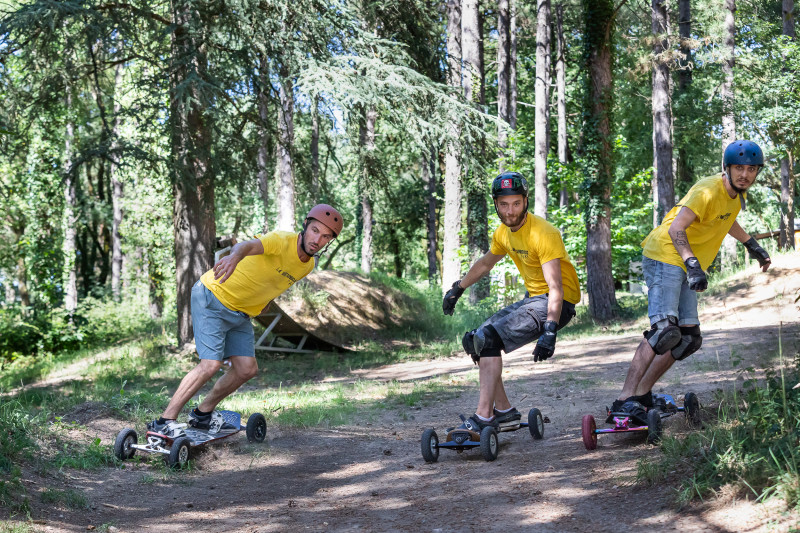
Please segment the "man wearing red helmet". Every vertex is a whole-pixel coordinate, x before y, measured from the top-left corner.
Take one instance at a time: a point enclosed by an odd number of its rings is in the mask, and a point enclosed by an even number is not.
[[[505,172],[493,180],[491,191],[497,213],[502,223],[493,234],[490,251],[476,261],[462,279],[454,283],[444,296],[443,313],[452,316],[457,301],[466,289],[485,275],[506,255],[512,259],[524,280],[528,295],[523,299],[500,310],[489,318],[479,327],[465,334],[461,342],[465,350],[479,366],[480,389],[478,407],[474,415],[466,419],[460,428],[480,433],[484,427],[490,426],[503,430],[514,429],[520,427],[521,415],[517,409],[511,406],[502,382],[502,351],[508,353],[538,339],[533,355],[535,361],[543,361],[553,355],[558,331],[570,321],[575,314],[575,304],[581,300],[578,277],[567,253],[559,230],[544,219],[528,212],[528,183],[519,172]]]
[[[221,416],[214,410],[218,403],[256,375],[258,369],[255,357],[254,334],[250,318],[258,315],[275,298],[312,271],[314,267],[313,257],[322,253],[327,245],[340,234],[343,227],[342,215],[328,204],[319,204],[312,208],[306,218],[301,233],[274,231],[260,237],[234,245],[229,255],[222,258],[197,281],[192,290],[191,308],[196,347],[200,360],[199,364],[184,377],[162,416],[148,424],[148,429],[175,438],[181,434],[186,425],[175,421],[185,405],[219,370],[225,359],[232,367],[217,382],[205,398],[188,416],[188,424],[198,429],[225,428]]]

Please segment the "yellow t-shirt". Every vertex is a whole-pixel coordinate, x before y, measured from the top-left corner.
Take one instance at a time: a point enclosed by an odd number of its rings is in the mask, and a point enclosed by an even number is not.
[[[549,288],[542,271],[541,265],[557,258],[560,259],[564,300],[574,304],[580,301],[580,290],[578,278],[574,267],[571,262],[558,229],[541,217],[528,212],[526,221],[518,231],[512,232],[508,226],[501,224],[493,234],[490,252],[496,255],[509,255],[515,264],[524,280],[526,288],[530,296],[548,293]]]
[[[274,231],[260,237],[264,250],[264,254],[247,256],[239,262],[232,275],[223,284],[214,279],[213,268],[206,272],[201,278],[201,282],[229,309],[243,312],[250,316],[258,316],[267,304],[313,270],[315,261],[302,262],[298,257],[297,248],[298,234],[284,231]]]
[[[741,207],[739,197],[731,198],[725,188],[721,173],[699,180],[671,211],[665,217],[661,224],[649,233],[642,243],[644,256],[665,263],[678,266],[686,270],[684,262],[678,253],[668,233],[668,229],[682,207],[687,207],[698,217],[686,230],[688,242],[703,269],[707,270],[716,256],[723,240],[735,221]]]

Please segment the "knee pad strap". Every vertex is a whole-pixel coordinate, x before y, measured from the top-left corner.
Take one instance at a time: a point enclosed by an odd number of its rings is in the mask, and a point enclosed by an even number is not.
[[[676,347],[681,341],[681,331],[677,324],[677,317],[669,316],[658,321],[652,325],[650,330],[644,332],[644,336],[656,354],[662,354]]]
[[[672,351],[672,355],[674,359],[679,361],[684,359],[699,350],[702,344],[702,337],[700,331],[699,325],[693,326],[684,326],[680,327],[681,335],[681,341]]]

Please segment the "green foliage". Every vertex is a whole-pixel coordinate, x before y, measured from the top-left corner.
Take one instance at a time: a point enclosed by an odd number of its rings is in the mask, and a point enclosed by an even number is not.
[[[706,497],[725,485],[734,485],[760,499],[779,497],[792,507],[800,506],[800,405],[800,389],[794,388],[800,377],[799,359],[792,372],[769,371],[763,384],[757,380],[745,369],[744,389],[722,396],[717,410],[719,420],[703,431],[690,433],[685,439],[665,438],[662,445],[663,459],[654,462],[644,461],[639,464],[639,478],[651,483],[659,481],[676,468],[689,475],[679,490],[679,500],[685,503],[694,499]]]
[[[90,505],[87,497],[82,493],[73,489],[65,489],[65,490],[49,488],[45,488],[41,496],[42,503],[57,506],[63,506],[74,510],[87,509]]]

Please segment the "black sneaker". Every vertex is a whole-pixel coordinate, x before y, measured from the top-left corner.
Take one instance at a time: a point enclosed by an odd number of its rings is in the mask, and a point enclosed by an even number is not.
[[[632,401],[628,400],[623,403],[619,412],[631,418],[636,422],[642,425],[647,425],[647,409],[640,403],[636,401]]]
[[[654,401],[654,396],[651,391],[646,393],[638,396],[633,396],[629,397],[626,401],[634,401],[639,403],[643,406],[648,409],[653,408],[655,404]]]
[[[174,420],[167,420],[163,423],[160,423],[157,418],[146,425],[148,431],[156,433],[172,438],[176,438],[185,435],[185,429],[187,425],[183,423],[178,423]]]
[[[211,413],[204,415],[197,414],[196,409],[190,411],[188,418],[188,425],[196,429],[207,431],[210,433],[216,433],[225,430],[239,429],[225,421],[223,414],[216,410]]]
[[[499,429],[499,425],[495,416],[492,420],[486,421],[479,419],[476,413],[471,416],[472,417],[466,418],[462,415],[461,416],[463,423],[455,430],[464,429],[480,434],[483,429],[488,426]]]
[[[613,419],[615,414],[621,414],[621,410],[626,400],[622,400],[616,399],[612,404],[611,408],[606,408],[607,412],[607,416],[606,423],[613,423]]]
[[[512,407],[508,412],[501,412],[496,409],[493,410],[494,420],[498,425],[500,430],[509,429],[515,429],[520,426],[521,414],[517,409]]]

